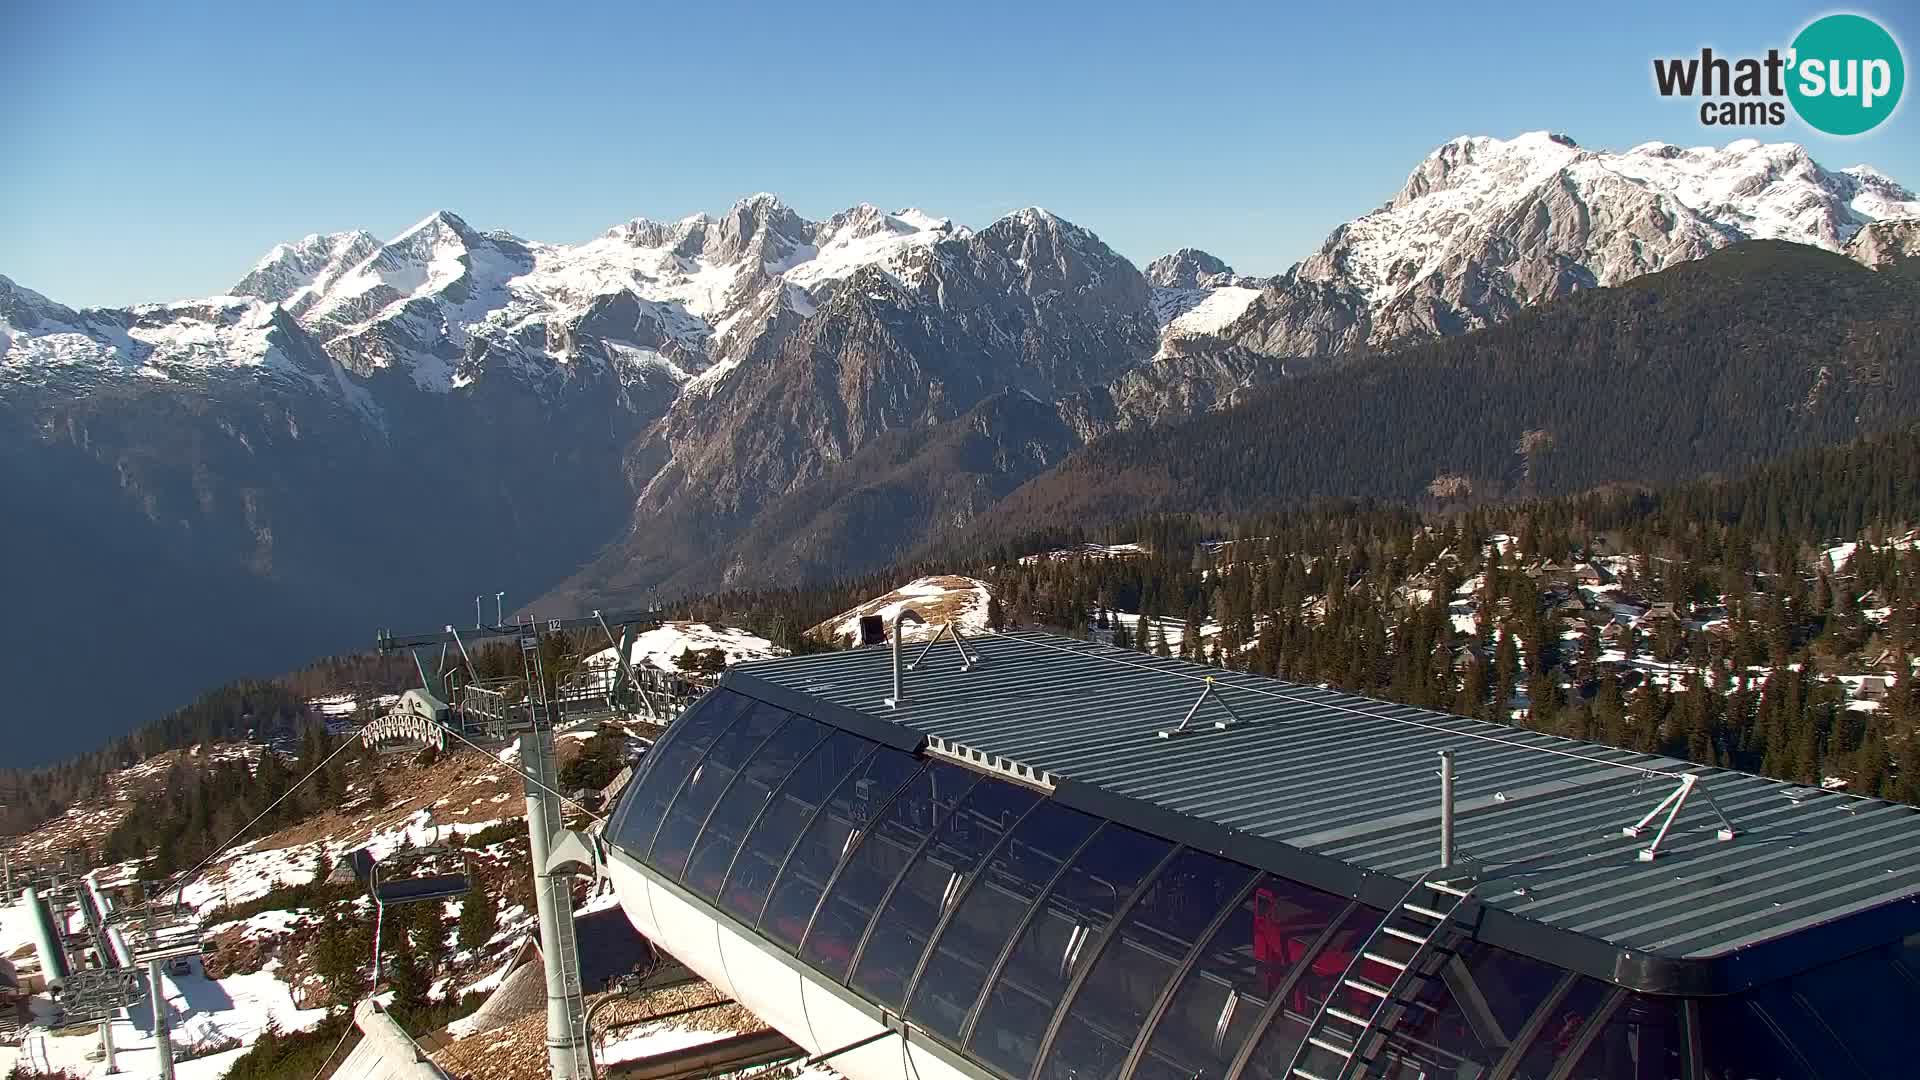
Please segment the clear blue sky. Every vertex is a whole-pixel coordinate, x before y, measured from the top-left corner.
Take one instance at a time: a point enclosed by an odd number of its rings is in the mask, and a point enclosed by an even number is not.
[[[274,243],[316,231],[365,228],[384,238],[442,206],[475,224],[548,241],[579,241],[633,215],[670,219],[769,189],[812,218],[860,201],[925,208],[979,226],[1020,205],[1041,204],[1091,228],[1137,264],[1186,244],[1210,249],[1248,273],[1276,273],[1313,249],[1333,226],[1386,200],[1426,151],[1453,135],[1562,130],[1589,147],[1623,148],[1653,138],[1694,145],[1745,136],[1805,141],[1829,167],[1869,162],[1920,188],[1920,107],[1908,99],[1891,122],[1858,140],[1823,139],[1801,125],[1727,132],[1700,127],[1694,106],[1653,95],[1649,60],[1710,45],[1729,53],[1782,45],[1825,6],[1766,2],[1617,4],[1168,4],[770,4],[323,2],[299,5],[11,0],[0,16],[0,273],[73,305],[113,304],[222,292]],[[1854,8],[1891,26],[1915,64],[1920,6],[1882,1]]]

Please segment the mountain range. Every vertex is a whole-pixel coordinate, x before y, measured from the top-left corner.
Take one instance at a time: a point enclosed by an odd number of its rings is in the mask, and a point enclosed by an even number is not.
[[[102,729],[129,726],[103,714],[156,707],[235,670],[278,670],[318,652],[361,644],[374,626],[456,619],[475,593],[499,590],[543,614],[718,586],[826,576],[884,564],[990,514],[1011,494],[1127,432],[1177,431],[1185,420],[1286,392],[1273,384],[1350,378],[1356,362],[1492,326],[1587,289],[1621,284],[1750,240],[1790,241],[1890,267],[1920,244],[1920,199],[1869,167],[1829,171],[1793,143],[1587,151],[1560,134],[1510,138],[1456,138],[1427,155],[1388,204],[1345,225],[1283,275],[1256,279],[1191,248],[1137,268],[1084,227],[1031,207],[975,230],[927,212],[860,206],[811,222],[769,194],[671,223],[632,219],[580,245],[553,245],[477,228],[443,210],[387,242],[363,232],[316,235],[272,249],[222,297],[78,311],[0,277],[0,512],[10,520],[0,564],[29,568],[7,599],[49,618],[0,631],[0,655],[23,657],[58,683],[82,676],[62,637],[105,624],[141,643],[94,659],[127,677],[89,690]],[[71,693],[54,684],[29,700],[43,709],[71,706]]]

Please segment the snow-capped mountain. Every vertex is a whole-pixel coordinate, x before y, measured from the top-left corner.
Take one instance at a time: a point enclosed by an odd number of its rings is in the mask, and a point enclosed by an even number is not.
[[[632,601],[654,586],[687,590],[862,571],[968,522],[1096,437],[1214,409],[1343,354],[1472,329],[1584,287],[1622,282],[1750,237],[1793,238],[1879,265],[1913,249],[1914,195],[1871,169],[1825,170],[1792,145],[1689,150],[1650,144],[1612,155],[1542,134],[1453,140],[1427,157],[1387,205],[1337,229],[1321,249],[1275,279],[1248,278],[1207,253],[1184,249],[1139,270],[1085,227],[1030,207],[973,230],[931,213],[859,205],[815,222],[765,194],[673,222],[631,219],[579,244],[555,244],[477,228],[445,210],[384,241],[363,231],[319,234],[273,248],[222,297],[78,311],[0,277],[0,521],[0,564],[40,567],[16,601],[34,610],[105,610],[137,596],[194,631],[153,642],[119,684],[130,696],[101,707],[143,708],[190,693],[235,663],[268,670],[364,641],[369,619],[437,623],[479,589],[591,606]],[[213,659],[194,651],[211,634],[236,643]],[[33,665],[61,668],[60,633]]]
[[[507,368],[538,384],[559,365],[585,362],[628,376],[638,369],[685,383],[718,364],[727,364],[787,315],[804,319],[861,266],[899,270],[916,250],[970,233],[949,220],[911,209],[890,214],[862,204],[816,223],[801,218],[772,195],[744,198],[722,216],[696,215],[671,224],[635,219],[581,245],[528,242],[505,232],[479,232],[453,212],[439,211],[384,244],[364,231],[315,235],[271,249],[225,298],[77,313],[9,283],[10,304],[43,313],[36,322],[9,323],[0,356],[12,375],[48,362],[95,368],[96,373],[164,377],[185,370],[272,365],[280,350],[311,351],[269,339],[268,328],[294,324],[351,377],[378,382],[397,373],[422,391],[443,393],[472,383],[490,369]]]
[[[1796,144],[1740,140],[1722,148],[1643,144],[1621,153],[1585,150],[1564,135],[1536,131],[1508,140],[1466,136],[1441,145],[1419,164],[1389,204],[1335,230],[1321,248],[1273,283],[1221,336],[1268,354],[1296,355],[1374,347],[1474,329],[1579,288],[1617,284],[1745,239],[1782,239],[1838,251],[1868,222],[1920,215],[1916,195],[1869,167],[1826,170]]]
[[[311,234],[296,243],[275,245],[232,290],[234,295],[255,297],[280,304],[297,316],[327,295],[333,284],[374,254],[380,247],[379,241],[365,230],[330,234]]]
[[[1151,262],[1144,273],[1152,287],[1153,314],[1162,334],[1162,355],[1178,350],[1189,340],[1209,341],[1243,314],[1268,282],[1237,274],[1222,260],[1199,249],[1185,248]]]

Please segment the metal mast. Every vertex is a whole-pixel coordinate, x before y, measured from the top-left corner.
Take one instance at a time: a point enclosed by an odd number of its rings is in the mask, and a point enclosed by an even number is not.
[[[592,694],[594,708],[608,709],[628,686],[643,700],[650,715],[657,707],[629,668],[630,628],[615,638],[611,626],[657,623],[658,613],[651,611],[506,623],[497,611],[495,624],[477,627],[465,638],[451,626],[428,634],[398,635],[383,631],[377,637],[379,652],[390,653],[432,644],[453,644],[465,657],[466,641],[510,636],[517,641],[523,665],[518,687],[467,682],[454,705],[462,724],[482,723],[494,734],[515,739],[522,774],[548,1009],[547,1042],[553,1080],[593,1080],[588,1053],[588,1035],[572,906],[570,864],[552,865],[554,848],[566,834],[554,757],[554,725],[562,720],[574,691],[549,684],[541,648],[544,634],[595,627],[608,635],[609,643],[620,649],[620,678]],[[421,667],[422,680],[431,691],[445,691],[428,678]]]
[[[565,825],[557,793],[553,725],[556,718],[541,656],[541,641],[537,627],[520,638],[530,723],[518,735],[517,744],[523,770],[528,827],[547,996],[548,1025],[547,1042],[553,1080],[592,1080],[587,1054],[587,1033],[572,905],[571,875],[548,866],[552,845]]]

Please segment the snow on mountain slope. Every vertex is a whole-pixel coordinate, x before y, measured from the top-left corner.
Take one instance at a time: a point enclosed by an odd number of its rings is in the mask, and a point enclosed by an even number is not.
[[[327,294],[335,282],[379,249],[379,241],[364,230],[329,234],[311,234],[295,243],[275,245],[232,290],[235,295],[252,296],[280,304],[293,314],[299,315]]]
[[[281,311],[345,369],[362,379],[397,370],[423,391],[444,392],[470,385],[492,367],[507,367],[537,379],[573,361],[601,363],[622,371],[654,371],[683,384],[772,326],[779,311],[808,317],[841,280],[872,264],[900,277],[910,272],[908,254],[970,232],[943,218],[912,209],[890,215],[864,203],[818,223],[803,219],[771,194],[743,198],[722,216],[696,215],[669,224],[636,219],[578,245],[533,243],[503,232],[481,232],[450,211],[438,211],[385,243],[362,231],[312,235],[271,249],[225,298],[77,313],[7,281],[0,289],[0,356],[16,376],[27,368],[84,367],[108,374],[164,375],[178,365],[273,366],[279,358],[268,334]]]
[[[219,296],[199,300],[75,312],[0,277],[0,378],[38,381],[73,376],[91,381],[103,378],[141,378],[161,381],[200,377],[232,369],[258,369],[269,374],[299,378],[321,387],[331,384],[324,358],[317,354],[290,316],[251,297]]]
[[[1234,323],[1260,295],[1264,281],[1235,274],[1230,266],[1208,252],[1187,248],[1153,261],[1144,272],[1151,287],[1154,319],[1161,329],[1162,345],[1159,354],[1164,358],[1184,339],[1212,337]]]
[[[1418,165],[1390,203],[1336,229],[1321,248],[1275,282],[1228,336],[1255,350],[1290,356],[1471,330],[1579,288],[1617,284],[1747,238],[1784,239],[1837,251],[1873,220],[1920,214],[1916,195],[1868,167],[1827,171],[1796,144],[1740,140],[1720,148],[1647,143],[1620,153],[1586,150],[1564,135],[1533,131],[1510,140],[1461,136],[1439,147]]]
[[[1165,324],[1163,332],[1169,336],[1197,336],[1217,332],[1235,321],[1259,295],[1261,290],[1254,287],[1230,285],[1210,289],[1194,304]]]
[[[956,225],[949,219],[935,217],[917,209],[907,209],[889,215],[868,204],[860,204],[821,223],[803,257],[796,258],[779,270],[787,281],[808,291],[810,298],[825,284],[846,279],[863,266],[877,265],[896,274],[905,269],[900,258],[909,251],[925,248],[943,239],[970,236],[970,230]]]

